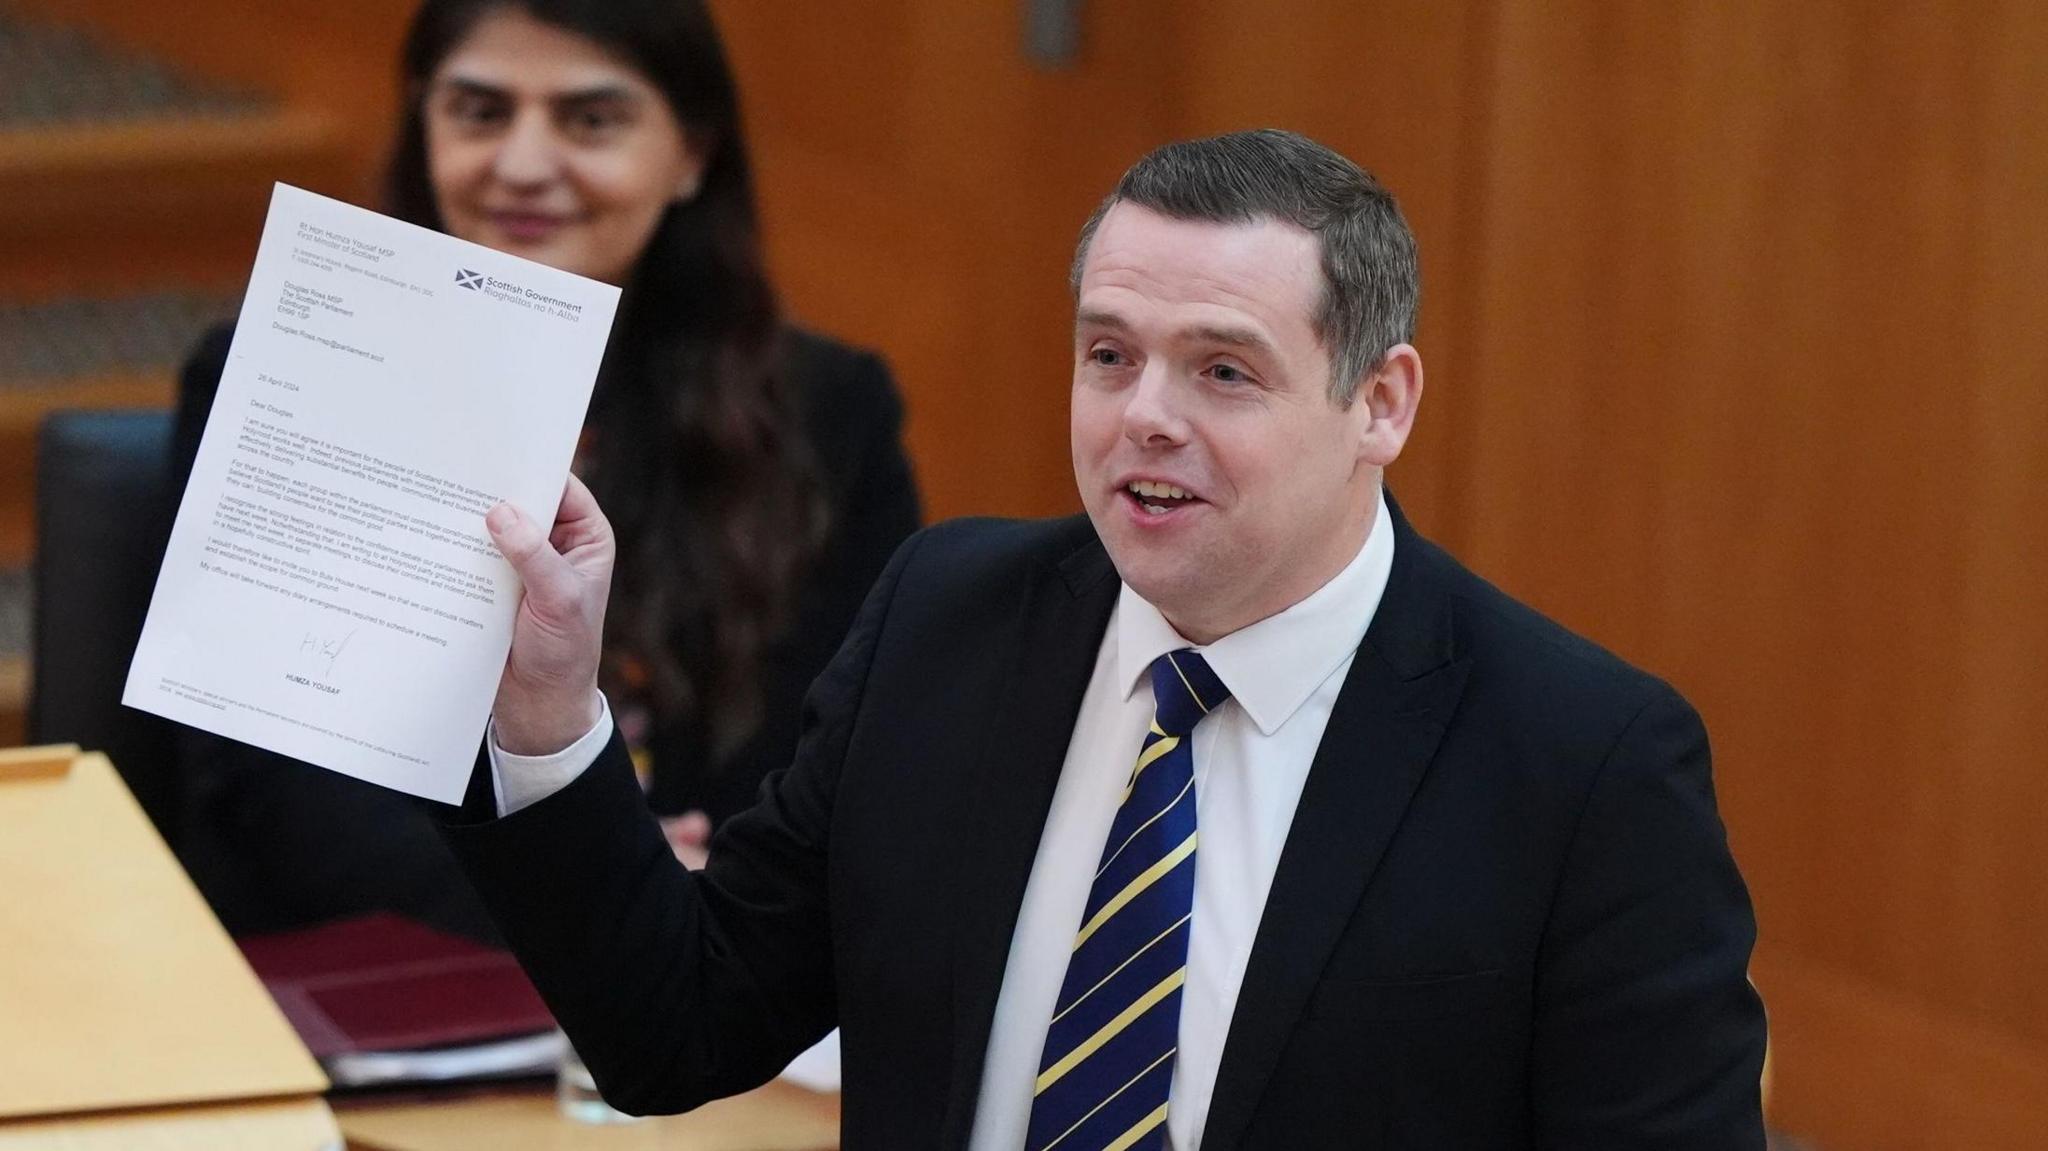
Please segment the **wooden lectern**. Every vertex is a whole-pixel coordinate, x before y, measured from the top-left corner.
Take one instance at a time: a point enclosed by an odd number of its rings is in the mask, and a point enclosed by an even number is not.
[[[0,1151],[50,1147],[71,1151],[147,1147],[155,1151],[323,1151],[341,1146],[341,1134],[320,1094],[328,1083],[104,756],[67,745],[0,752]]]

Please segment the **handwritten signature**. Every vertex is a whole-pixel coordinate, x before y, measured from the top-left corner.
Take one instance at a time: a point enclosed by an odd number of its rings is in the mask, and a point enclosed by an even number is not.
[[[331,674],[335,663],[344,652],[355,633],[354,629],[337,637],[308,631],[303,633],[297,649],[299,654],[313,660],[324,661],[322,668],[323,675]]]

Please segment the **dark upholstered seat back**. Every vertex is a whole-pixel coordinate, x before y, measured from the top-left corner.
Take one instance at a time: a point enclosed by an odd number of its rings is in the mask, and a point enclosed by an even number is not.
[[[70,742],[108,753],[158,826],[171,835],[167,821],[176,808],[175,781],[171,772],[171,724],[120,706],[121,691],[147,609],[174,508],[168,485],[171,414],[163,411],[65,411],[48,416],[40,429],[37,468],[32,664],[28,732],[31,743]]]

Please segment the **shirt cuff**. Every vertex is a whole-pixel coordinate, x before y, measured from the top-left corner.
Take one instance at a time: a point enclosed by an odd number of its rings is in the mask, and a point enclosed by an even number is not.
[[[516,755],[501,749],[495,736],[495,719],[489,725],[486,742],[498,815],[504,817],[530,806],[567,786],[594,762],[611,737],[615,724],[607,702],[600,692],[601,715],[591,729],[565,749],[549,755],[535,756]]]

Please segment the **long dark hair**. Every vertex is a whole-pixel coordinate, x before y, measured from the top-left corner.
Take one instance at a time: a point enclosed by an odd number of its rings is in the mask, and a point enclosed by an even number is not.
[[[658,722],[690,718],[704,725],[714,763],[737,749],[760,723],[760,673],[766,647],[790,623],[797,585],[822,542],[826,512],[810,446],[778,368],[781,320],[764,268],[749,162],[741,130],[736,87],[715,25],[701,0],[423,0],[401,55],[406,96],[386,188],[387,208],[402,219],[443,229],[428,176],[423,106],[430,76],[485,15],[510,10],[582,36],[633,64],[663,93],[706,163],[697,195],[668,209],[629,278],[591,407],[585,477],[615,526],[621,548],[607,624],[606,690],[627,689],[650,705]]]

